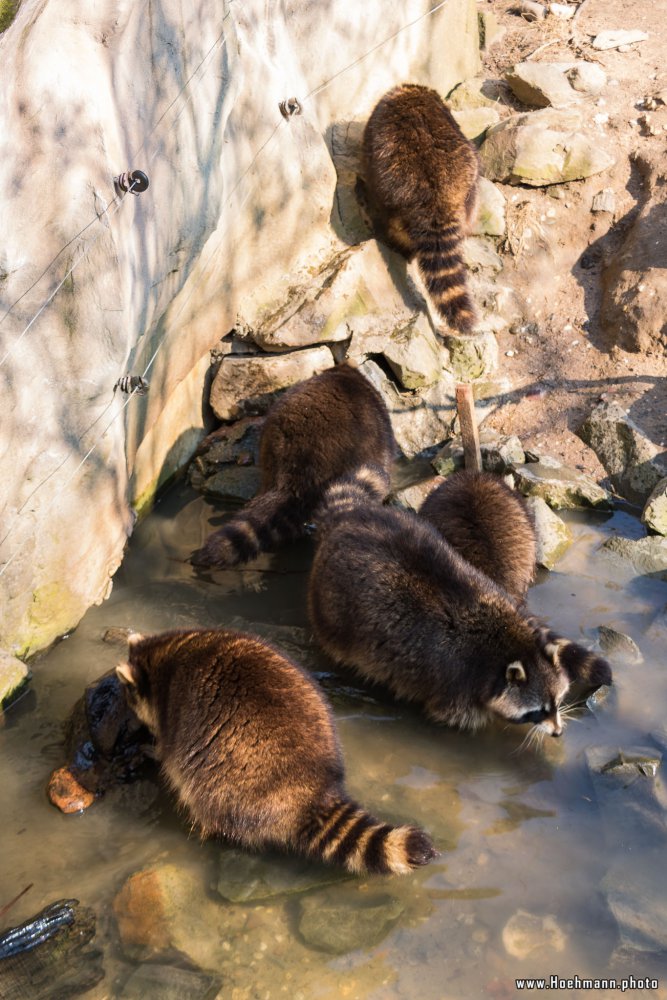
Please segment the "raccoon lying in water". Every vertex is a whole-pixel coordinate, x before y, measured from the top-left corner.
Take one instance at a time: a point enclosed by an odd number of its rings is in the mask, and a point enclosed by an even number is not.
[[[492,473],[461,470],[452,474],[428,496],[418,513],[431,523],[448,543],[470,563],[489,577],[522,603],[534,576],[536,558],[536,541],[534,523],[523,498],[508,486],[500,476]]]
[[[300,537],[330,482],[368,461],[374,461],[388,468],[394,456],[394,439],[386,408],[380,395],[360,372],[346,364],[328,370],[291,388],[275,404],[267,416],[260,441],[261,492],[226,524],[208,538],[204,546],[192,555],[192,563],[205,566],[230,567],[247,561],[285,541]]]
[[[336,661],[353,667],[362,677],[385,684],[395,696],[420,704],[432,720],[464,728],[478,728],[497,716],[514,723],[533,723],[549,735],[561,736],[563,726],[559,707],[573,680],[593,688],[611,682],[611,669],[604,659],[553,633],[520,610],[509,594],[461,557],[430,524],[406,512],[379,505],[386,485],[383,469],[367,467],[329,487],[317,515],[318,543],[309,585],[309,615],[315,635],[322,648]]]
[[[218,835],[250,848],[274,846],[345,867],[348,871],[404,874],[437,856],[429,836],[414,826],[396,828],[380,823],[347,796],[344,784],[344,767],[332,717],[318,689],[300,668],[257,638],[231,631],[178,630],[144,638],[140,635],[130,636],[128,662],[117,666],[117,674],[124,684],[129,705],[154,736],[163,773],[202,836]]]
[[[464,135],[436,91],[421,85],[405,84],[393,89],[383,96],[371,114],[365,130],[363,144],[365,187],[368,204],[379,238],[409,259],[416,256],[427,289],[440,315],[461,332],[469,332],[475,323],[474,309],[466,288],[466,279],[461,252],[461,242],[472,223],[476,210],[479,167],[476,148]]]

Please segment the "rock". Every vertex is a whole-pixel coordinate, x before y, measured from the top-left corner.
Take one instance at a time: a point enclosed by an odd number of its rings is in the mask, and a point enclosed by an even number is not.
[[[395,437],[402,454],[411,458],[449,438],[456,413],[454,381],[443,377],[434,385],[424,390],[418,395],[401,392],[374,361],[368,360],[361,365],[359,369],[379,391],[388,408]]]
[[[601,32],[594,38],[591,44],[594,49],[601,50],[611,49],[647,40],[649,36],[643,31],[636,29],[624,30],[626,29],[614,30],[609,29]]]
[[[662,357],[667,349],[667,331],[662,304],[667,296],[667,243],[664,239],[664,218],[667,211],[667,171],[662,155],[657,153],[634,155],[633,160],[643,177],[642,205],[628,229],[622,244],[603,271],[600,322],[609,344],[616,344],[625,350],[650,354],[655,352]]]
[[[609,626],[601,625],[598,629],[598,643],[601,650],[612,659],[628,663],[639,663],[643,661],[641,652],[635,641],[628,635],[614,629]]]
[[[503,262],[496,250],[492,240],[481,237],[470,236],[462,241],[461,247],[464,264],[472,272],[488,272],[493,275],[497,274],[503,269]],[[469,284],[473,299],[477,300],[474,293],[474,278],[469,278]],[[486,313],[484,313],[483,318],[478,321],[478,328],[486,323]]]
[[[594,451],[605,468],[616,490],[625,498],[636,503],[643,503],[662,478],[667,477],[667,456],[643,432],[622,407],[614,402],[603,401],[595,407],[577,432],[579,437]]]
[[[443,340],[449,352],[449,361],[446,368],[453,373],[458,381],[471,381],[482,377],[494,371],[498,363],[498,345],[495,335],[489,331],[484,331],[465,336],[452,334],[444,336]]]
[[[214,969],[223,963],[224,954],[223,943],[226,939],[227,909],[213,902],[207,897],[205,888],[195,873],[173,864],[162,864],[133,874],[125,883],[113,901],[113,909],[123,951],[128,957],[138,961],[172,961],[176,959],[203,969]]]
[[[466,79],[455,88],[447,97],[447,103],[452,111],[470,109],[482,107],[496,108],[500,107],[497,97],[493,99],[485,94],[484,90],[493,89],[493,84],[481,77]]]
[[[0,652],[0,710],[6,708],[19,695],[30,679],[30,673],[25,663],[8,653]]]
[[[479,182],[477,219],[471,235],[505,236],[506,231],[506,199],[502,192],[487,177],[480,177]],[[498,269],[502,269],[502,260]]]
[[[500,121],[500,115],[494,107],[480,107],[453,111],[452,113],[464,136],[476,144],[480,145],[489,129]]]
[[[214,412],[220,419],[231,420],[244,415],[265,412],[278,395],[287,388],[333,366],[334,360],[330,350],[325,345],[281,355],[272,355],[237,357],[231,355],[224,358],[211,386],[210,403]]]
[[[637,540],[618,537],[612,537],[606,540],[598,551],[603,553],[618,565],[625,567],[632,571],[633,575],[650,575],[662,580],[667,580],[667,538],[660,536],[649,536]]]
[[[338,954],[374,946],[384,938],[403,912],[404,904],[397,898],[386,894],[365,896],[357,892],[343,895],[329,892],[314,894],[299,900],[298,929],[305,942],[314,948]]]
[[[510,8],[510,12],[521,15],[527,21],[532,21],[544,19],[547,16],[548,8],[535,0],[519,0]]]
[[[611,214],[615,213],[616,203],[614,188],[605,188],[598,192],[593,198],[591,209],[593,213],[599,213],[606,212]]]
[[[666,845],[667,828],[662,793],[656,784],[656,775],[661,765],[662,753],[653,747],[635,746],[620,749],[611,745],[586,748],[585,756],[596,799],[603,823],[604,838],[608,848],[613,851],[638,853],[659,843]]]
[[[203,480],[195,474],[191,479],[191,485],[205,495],[222,501],[235,500],[247,501],[256,495],[259,491],[261,483],[261,470],[257,467],[243,467],[228,465],[218,472]]]
[[[432,476],[427,479],[395,491],[390,498],[390,504],[397,507],[415,512],[418,512],[428,495],[443,481],[443,477],[439,476]]]
[[[512,69],[505,72],[505,78],[515,96],[525,104],[535,107],[562,106],[580,101],[578,93],[574,90],[562,69],[556,65],[547,63],[523,62],[515,65]]]
[[[628,953],[638,955],[664,953],[667,949],[667,870],[664,865],[664,845],[659,848],[645,848],[639,857],[633,847],[633,865],[628,864],[628,858],[624,856],[611,866],[604,877],[600,886],[618,926],[619,938],[616,954],[627,961]]]
[[[585,61],[577,61],[575,64],[570,66],[566,72],[567,79],[574,90],[586,94],[595,95],[599,94],[606,85],[607,79],[605,72],[598,64]]]
[[[538,496],[528,496],[526,502],[534,521],[536,536],[536,563],[551,571],[573,542],[573,536],[570,528],[558,515],[553,512],[544,499]]]
[[[659,481],[650,495],[642,512],[641,519],[648,529],[661,535],[667,536],[667,478]]]
[[[262,418],[248,417],[237,421],[233,424],[219,427],[205,438],[198,447],[191,469],[196,468],[204,478],[218,471],[221,465],[232,463],[242,465],[259,464],[259,443],[263,422]]]
[[[119,1000],[146,1000],[152,996],[161,1000],[214,1000],[222,984],[221,980],[197,971],[189,970],[172,965],[162,965],[155,963],[147,963],[142,965],[131,974],[119,995]]]
[[[561,20],[568,20],[572,18],[577,8],[567,4],[553,2],[548,5],[549,13]]]
[[[371,356],[380,355],[384,357],[401,387],[408,390],[419,389],[433,385],[439,381],[447,358],[429,323],[427,316],[423,314],[413,314],[406,323],[397,323],[390,313],[348,319],[347,328],[352,334],[346,357],[358,363]]]
[[[108,644],[127,650],[129,636],[136,630],[128,626],[111,626],[107,628],[102,636],[102,641]]]
[[[105,978],[102,950],[90,945],[96,935],[96,918],[93,910],[80,904],[76,899],[58,901],[46,907],[38,914],[26,922],[3,933],[0,937],[0,996],[5,1000],[52,1000],[56,998],[69,998],[87,993]]]
[[[607,685],[603,685],[586,698],[586,705],[590,712],[596,717],[603,714],[616,704],[616,689]]]
[[[567,942],[567,937],[559,926],[555,916],[551,915],[541,916],[519,909],[508,921],[502,931],[503,944],[507,953],[513,957],[523,959],[529,956],[532,952],[547,949],[559,952],[563,951]]]
[[[589,477],[582,473],[563,465],[549,456],[541,456],[539,461],[522,466],[514,470],[514,478],[517,489],[525,495],[542,497],[550,507],[558,509],[564,508],[593,507],[601,509],[612,509],[612,500],[610,494]]]
[[[222,848],[218,857],[216,877],[213,888],[223,898],[234,903],[243,903],[302,893],[349,878],[344,871],[323,864],[309,863],[301,859],[276,855],[254,855],[232,848]]]
[[[501,435],[497,432],[483,427],[479,430],[480,449],[482,457],[483,468],[487,471],[501,474],[512,469],[518,464],[523,464],[525,457],[520,441],[515,435]],[[464,452],[460,436],[456,436],[446,443],[432,461],[432,466],[440,476],[446,476],[464,466]]]
[[[64,766],[52,772],[48,787],[48,795],[50,800],[62,813],[69,814],[82,812],[95,802],[95,795],[87,790],[77,782],[69,769]]]
[[[480,158],[485,176],[493,181],[534,186],[553,185],[587,177],[604,171],[614,165],[614,159],[601,145],[599,136],[591,139],[578,131],[557,131],[557,122],[565,120],[561,117],[539,117],[546,115],[543,111],[525,115],[517,115],[490,129],[480,149]]]

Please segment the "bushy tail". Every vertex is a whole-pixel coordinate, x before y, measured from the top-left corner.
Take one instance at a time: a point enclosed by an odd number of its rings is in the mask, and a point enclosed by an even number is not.
[[[419,268],[430,296],[439,314],[455,329],[463,333],[470,333],[476,321],[475,309],[467,289],[466,275],[461,252],[462,231],[455,222],[442,227],[434,227],[430,229],[416,229],[410,232],[416,251]]]
[[[366,507],[372,504],[382,503],[389,492],[390,484],[389,476],[381,466],[366,463],[353,472],[332,482],[327,488],[322,501],[315,512],[314,520],[318,528],[324,525],[329,526],[355,508]]]
[[[374,873],[379,874],[405,874],[418,867],[428,864],[437,854],[430,837],[418,828],[410,826],[393,827],[378,821],[359,805],[342,797],[316,815],[302,832],[299,846],[306,855],[333,864],[340,865],[354,874]]]
[[[277,491],[270,491],[256,497],[219,530],[210,535],[203,547],[192,554],[191,560],[195,565],[225,568],[244,563],[286,541],[301,537],[304,533],[304,522],[306,515],[303,504],[296,498]]]

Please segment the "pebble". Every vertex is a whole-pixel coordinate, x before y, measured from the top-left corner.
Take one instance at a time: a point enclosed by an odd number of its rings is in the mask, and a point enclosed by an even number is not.
[[[630,51],[631,44],[643,41],[648,39],[648,34],[637,29],[626,30],[621,29],[617,30],[606,30],[598,34],[593,40],[592,45],[593,49],[602,50],[616,48],[620,51]]]
[[[509,350],[505,352],[505,356],[511,358],[515,356],[516,352],[513,350]]]
[[[95,796],[78,783],[68,768],[63,767],[54,771],[51,776],[48,787],[48,795],[52,804],[66,814],[70,814],[82,812],[94,803]]]

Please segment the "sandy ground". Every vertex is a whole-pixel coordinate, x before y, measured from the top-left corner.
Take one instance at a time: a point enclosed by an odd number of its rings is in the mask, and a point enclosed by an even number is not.
[[[627,0],[584,0],[574,23],[553,18],[531,23],[512,13],[509,0],[480,0],[479,9],[492,10],[507,33],[485,55],[483,72],[487,79],[498,79],[506,69],[535,53],[533,61],[560,62],[582,58],[598,63],[607,72],[607,85],[599,96],[586,98],[585,116],[608,115],[608,120],[597,125],[602,141],[617,157],[613,169],[589,179],[546,189],[500,186],[508,200],[508,233],[520,234],[527,226],[534,235],[525,247],[514,238],[514,250],[506,247],[501,280],[518,291],[527,304],[527,318],[537,324],[537,331],[499,334],[501,373],[511,379],[510,399],[488,418],[487,424],[505,433],[516,433],[526,446],[555,456],[601,479],[605,474],[594,453],[574,433],[601,394],[613,394],[660,446],[667,440],[667,359],[662,351],[650,356],[628,353],[608,343],[598,324],[603,268],[619,247],[642,201],[642,179],[631,158],[635,152],[667,153],[667,106],[663,105],[650,114],[659,134],[650,136],[640,122],[642,100],[667,86],[664,52],[667,44],[667,18],[658,15],[660,4],[640,4]],[[594,50],[589,42],[600,30],[621,28],[646,30],[650,38],[625,52]],[[610,186],[615,191],[616,207],[613,215],[590,212],[594,194]],[[520,107],[504,83],[502,100],[514,108]]]

